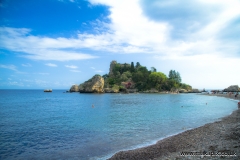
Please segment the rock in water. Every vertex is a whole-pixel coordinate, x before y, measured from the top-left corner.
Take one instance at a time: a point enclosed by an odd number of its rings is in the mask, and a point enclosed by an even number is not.
[[[79,92],[79,88],[78,85],[72,85],[70,89],[70,92]]]
[[[104,91],[104,78],[99,75],[96,75],[92,77],[92,78],[85,82],[79,85],[79,91],[82,93],[103,93]]]

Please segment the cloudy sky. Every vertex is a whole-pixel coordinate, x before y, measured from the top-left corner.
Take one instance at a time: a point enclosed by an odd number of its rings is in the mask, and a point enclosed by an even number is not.
[[[191,85],[195,88],[223,89],[231,85],[240,85],[240,0],[151,0],[82,0],[0,0],[0,89],[42,89],[46,88],[59,89],[69,89],[72,84],[79,84],[89,79],[95,74],[103,75],[109,72],[110,61],[115,60],[121,63],[139,62],[148,68],[154,67],[167,75],[171,69],[178,71],[181,75],[183,82]]]

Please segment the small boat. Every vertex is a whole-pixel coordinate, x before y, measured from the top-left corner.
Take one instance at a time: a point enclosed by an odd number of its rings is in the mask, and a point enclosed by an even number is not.
[[[44,92],[52,92],[52,89],[45,89]]]

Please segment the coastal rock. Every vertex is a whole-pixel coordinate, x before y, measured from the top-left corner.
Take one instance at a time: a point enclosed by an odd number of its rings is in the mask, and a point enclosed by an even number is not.
[[[85,82],[79,85],[79,91],[82,93],[103,93],[104,91],[104,81],[103,77],[100,76],[100,75],[96,75],[92,77],[92,78]]]
[[[201,92],[197,89],[193,89],[190,91],[187,92],[189,93],[199,93]]]
[[[107,93],[119,93],[119,90],[111,88],[104,88],[104,92]]]
[[[127,89],[127,92],[130,93],[137,93],[138,91],[138,89]]]
[[[222,91],[226,92],[236,92],[240,91],[240,89],[238,85],[232,85],[227,88]]]
[[[78,85],[74,84],[76,85],[72,85],[70,89],[70,92],[79,92],[79,88]]]
[[[185,89],[181,89],[180,88],[179,93],[187,93],[189,92]]]
[[[107,93],[119,93],[119,88],[120,90],[119,86],[114,84],[112,87],[113,88],[104,88],[104,92]]]
[[[145,93],[158,93],[159,91],[157,89],[153,88],[144,92]]]

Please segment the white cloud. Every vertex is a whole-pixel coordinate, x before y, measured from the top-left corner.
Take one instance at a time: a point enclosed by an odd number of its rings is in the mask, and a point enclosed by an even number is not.
[[[72,65],[65,65],[65,67],[69,68],[74,69],[78,68],[78,66]]]
[[[32,67],[32,65],[28,63],[24,64],[22,64],[22,66],[27,67]]]
[[[205,54],[203,55],[199,55],[181,56],[183,57],[177,56],[168,57],[156,56],[154,58],[155,62],[154,66],[158,69],[164,68],[166,68],[165,72],[168,76],[168,72],[172,69],[177,70],[181,75],[183,82],[191,85],[195,88],[204,89],[202,88],[215,89],[223,89],[231,85],[235,84],[239,85],[240,79],[239,72],[240,74],[240,68],[238,67],[238,63],[240,60],[240,58],[225,57],[225,58],[218,55],[210,54]]]
[[[72,72],[80,72],[82,71],[76,70],[69,70]]]
[[[104,72],[101,70],[96,70],[95,72],[100,73]]]
[[[12,79],[13,78],[7,78],[8,81],[4,83],[7,83],[4,85],[15,86],[23,87],[24,85],[21,81],[20,79],[20,82]]]
[[[98,56],[94,56],[89,53],[95,53],[98,55],[98,51],[105,52],[110,52],[116,54],[145,53],[154,58],[169,62],[169,65],[176,66],[182,68],[181,73],[186,75],[199,72],[203,78],[205,73],[209,76],[213,71],[215,76],[219,79],[221,74],[229,75],[227,76],[239,81],[235,74],[240,72],[237,66],[224,68],[227,64],[239,62],[240,40],[239,36],[236,36],[239,31],[239,26],[233,24],[240,18],[240,4],[239,0],[232,0],[231,3],[226,0],[197,0],[195,1],[187,0],[183,2],[179,0],[166,1],[160,0],[123,0],[119,1],[115,0],[87,0],[93,5],[105,5],[109,6],[109,16],[108,14],[109,24],[98,20],[91,24],[95,26],[95,30],[90,33],[79,31],[75,37],[67,38],[61,37],[55,38],[31,35],[31,30],[24,28],[14,28],[0,27],[0,47],[15,52],[22,52],[21,56],[27,58],[37,60],[53,60],[62,61],[77,60],[97,58]],[[227,34],[229,32],[233,33],[234,38]],[[88,50],[89,54],[83,53],[82,50]],[[71,72],[81,72],[72,68]],[[102,71],[97,69],[91,67],[95,71]],[[203,64],[205,70],[201,69]],[[149,15],[148,11],[152,12]],[[220,66],[219,62],[223,63]]]
[[[3,68],[15,71],[17,71],[17,67],[14,65],[4,65],[0,64],[0,68]]]
[[[10,81],[9,80],[8,85],[13,86],[18,86],[23,87],[25,85],[23,83],[15,81]]]
[[[96,68],[94,67],[89,67],[95,71],[93,72],[101,73],[105,71],[100,70],[96,70]]]
[[[44,65],[52,67],[57,67],[57,65],[52,63],[48,63]]]
[[[184,6],[178,4],[183,2],[178,0],[171,1],[164,5],[164,9],[168,12],[168,16],[164,15],[164,14],[160,16],[167,16],[160,21],[153,19],[145,14],[143,9],[139,0],[134,0],[130,1],[124,0],[120,1],[104,0],[89,0],[93,5],[101,4],[110,6],[110,13],[109,17],[112,23],[108,25],[111,30],[111,34],[104,33],[105,38],[112,46],[106,50],[114,52],[127,53],[152,53],[167,56],[171,55],[179,56],[193,54],[202,54],[211,53],[220,55],[224,55],[227,52],[232,54],[230,55],[236,55],[240,49],[236,42],[232,43],[234,41],[221,41],[218,37],[224,28],[235,19],[240,16],[240,5],[239,1],[235,0],[231,3],[225,0],[215,1],[212,3],[205,0],[192,2],[187,0]],[[163,4],[163,1],[146,1],[147,4],[155,2],[155,6],[154,10],[149,10],[153,13],[160,11]],[[180,23],[176,24],[172,23],[169,19],[178,17],[180,19]],[[184,32],[184,37],[177,38],[173,37],[178,34],[178,32]],[[174,10],[183,10],[183,13],[176,13],[171,11]],[[176,27],[183,26],[183,22],[186,28],[182,28],[176,31]],[[95,41],[100,40],[101,38],[98,34],[95,38]],[[187,5],[190,5],[190,11],[186,10]],[[208,20],[206,20],[206,16],[202,16],[203,14],[207,14]],[[221,46],[225,46],[224,50]],[[150,7],[148,5],[144,8]],[[212,9],[215,12],[211,12]],[[189,24],[190,21],[193,24]]]
[[[29,34],[31,30],[23,28],[16,28],[0,27],[0,47],[6,49],[16,52],[22,52],[21,57],[23,57],[35,60],[55,60],[60,61],[79,60],[97,58],[97,56],[94,56],[76,51],[78,49],[85,48],[89,46],[88,42],[85,42],[85,40],[77,39],[70,38],[70,39],[60,37],[55,39],[54,38],[33,36]]]
[[[41,86],[45,86],[43,87],[48,86],[46,85],[50,83],[44,80],[36,79],[35,79],[33,83],[36,83],[34,84]]]
[[[22,72],[18,70],[16,66],[11,64],[12,65],[6,65],[0,64],[0,68],[3,68],[15,71],[15,73],[22,74],[28,74],[26,72]]]
[[[98,34],[79,33],[76,38],[66,38],[60,37],[56,38],[44,37],[30,35],[31,30],[23,28],[21,29],[1,27],[1,47],[14,51],[26,53],[22,57],[39,60],[53,60],[64,61],[97,58],[97,56],[93,56],[89,54],[81,53],[81,50],[87,48],[91,50],[112,52],[117,53],[150,53],[165,56],[180,56],[192,54],[201,54],[212,53],[222,55],[231,53],[231,55],[238,55],[240,40],[230,41],[232,40],[225,41],[218,38],[228,26],[234,20],[240,16],[240,1],[234,0],[230,3],[226,0],[214,1],[199,0],[195,1],[185,1],[183,6],[178,5],[181,1],[177,0],[163,3],[163,1],[125,0],[118,1],[114,0],[88,0],[93,5],[107,5],[110,9],[110,13],[108,17],[110,20],[110,24],[96,20],[95,25],[96,31],[101,30]],[[149,8],[152,14],[159,11],[164,7],[167,16],[160,20],[155,19],[145,13]],[[185,25],[172,23],[176,17]],[[185,11],[181,13],[172,12],[172,10]],[[150,5],[142,5],[142,1]],[[181,37],[174,38],[180,33]],[[151,3],[157,4],[152,8],[153,5]],[[207,13],[207,17],[202,15]],[[179,30],[175,30],[181,26]]]
[[[57,81],[53,83],[55,84],[53,85],[60,86],[61,86],[61,83]]]
[[[45,75],[49,75],[49,73],[43,73],[39,72],[41,73],[36,73],[34,74]]]

